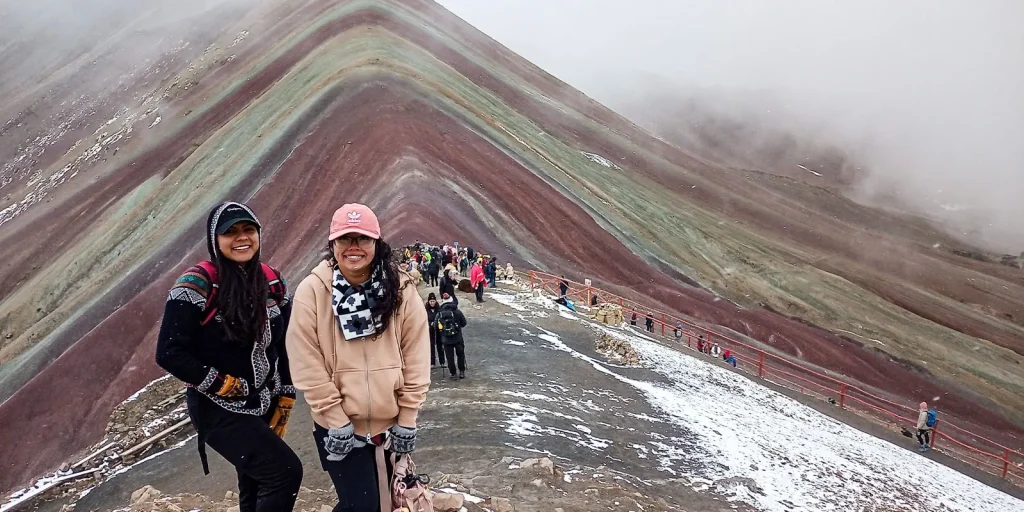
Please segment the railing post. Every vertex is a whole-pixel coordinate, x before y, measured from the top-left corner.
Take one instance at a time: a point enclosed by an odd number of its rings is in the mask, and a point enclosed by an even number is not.
[[[1002,476],[1003,479],[1006,479],[1009,463],[1009,448],[1004,448],[1004,454]]]
[[[934,448],[937,443],[937,441],[939,437],[939,430],[938,432],[939,423],[937,421],[935,426],[932,430],[931,447]]]
[[[624,303],[622,298],[620,297],[619,296],[618,302],[621,308],[624,308]]]
[[[840,389],[840,397],[839,404],[841,408],[845,408],[845,404],[846,388],[847,387],[846,383],[842,383]]]
[[[664,337],[665,335],[665,324],[666,318],[664,313],[662,313],[661,316],[661,336]]]
[[[692,348],[692,343],[691,345],[692,340],[692,336],[688,334],[687,337],[687,344],[688,348]]]
[[[529,271],[530,282],[531,290],[535,290],[535,284],[534,280],[535,278],[535,274],[533,270]]]
[[[588,286],[587,289],[586,306],[588,307],[592,306],[592,292],[591,287]]]
[[[758,377],[763,379],[764,375],[764,360],[765,354],[763,350],[759,352]]]

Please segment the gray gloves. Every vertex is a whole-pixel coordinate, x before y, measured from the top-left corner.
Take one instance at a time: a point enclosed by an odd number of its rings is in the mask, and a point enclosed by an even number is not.
[[[324,447],[328,454],[326,458],[329,461],[341,461],[353,449],[354,441],[354,429],[352,424],[349,423],[342,427],[329,429],[328,435],[324,440]]]
[[[416,428],[411,428],[403,427],[399,425],[395,425],[389,430],[391,438],[391,450],[396,453],[403,454],[414,452],[417,433]]]
[[[354,426],[350,423],[342,427],[329,429],[328,436],[324,438],[324,447],[328,454],[326,458],[329,461],[341,461],[355,448],[360,448],[366,445],[366,440],[354,435]],[[391,451],[401,454],[406,454],[414,451],[417,432],[416,428],[408,428],[396,425],[389,430],[391,442]]]

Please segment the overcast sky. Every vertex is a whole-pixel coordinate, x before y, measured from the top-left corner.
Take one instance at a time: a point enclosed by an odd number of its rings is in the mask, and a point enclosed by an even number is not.
[[[885,186],[894,178],[904,193],[929,197],[948,206],[968,206],[988,212],[995,232],[1017,231],[1024,209],[1024,0],[835,1],[817,0],[680,1],[629,0],[439,0],[442,5],[534,63],[608,105],[638,86],[643,77],[652,73],[689,86],[771,91],[791,107],[790,114],[830,123],[830,133],[866,155],[857,155],[871,163]]]

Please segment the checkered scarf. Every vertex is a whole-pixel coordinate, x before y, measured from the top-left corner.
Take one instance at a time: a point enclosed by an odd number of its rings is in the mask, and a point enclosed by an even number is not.
[[[381,264],[374,269],[369,282],[358,288],[349,284],[336,265],[333,271],[332,302],[340,329],[346,340],[352,340],[374,334],[382,329],[381,316],[374,316],[370,310],[382,299],[384,292],[383,284],[386,272]]]

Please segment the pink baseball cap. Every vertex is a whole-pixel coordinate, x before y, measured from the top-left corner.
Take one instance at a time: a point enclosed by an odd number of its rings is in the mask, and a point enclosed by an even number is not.
[[[349,233],[355,233],[367,236],[374,239],[380,239],[380,228],[378,219],[370,208],[361,204],[352,203],[342,206],[333,215],[330,229],[329,240],[334,240]]]
[[[920,409],[923,410],[927,409],[928,407],[927,403],[925,402],[921,402],[919,405]]]

